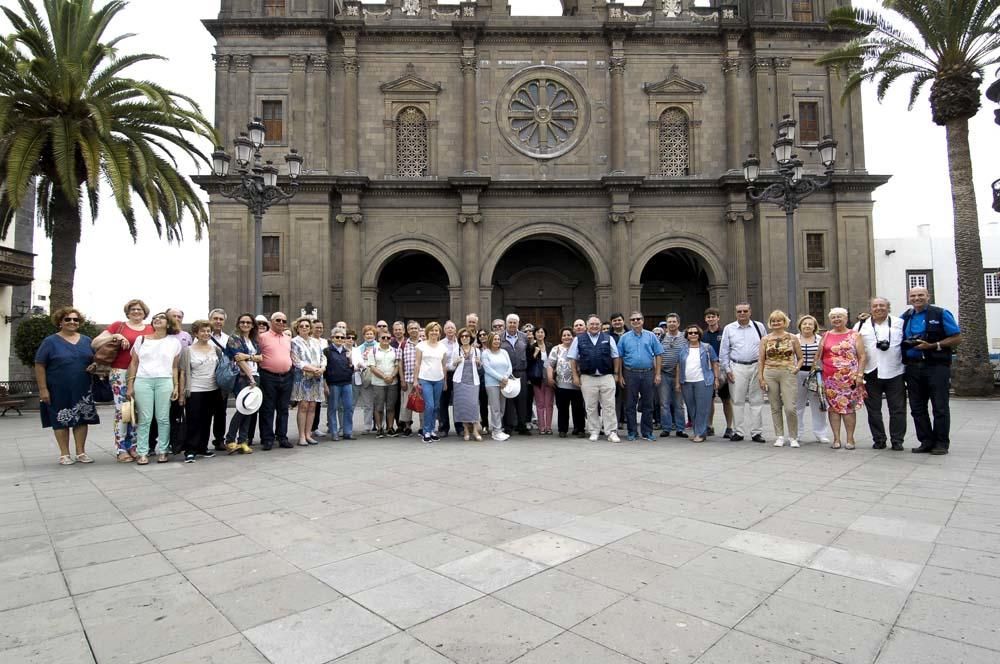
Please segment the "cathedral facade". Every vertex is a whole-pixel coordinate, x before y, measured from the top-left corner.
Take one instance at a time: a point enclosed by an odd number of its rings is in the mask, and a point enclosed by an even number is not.
[[[864,307],[874,282],[871,192],[886,179],[865,169],[861,101],[857,93],[842,103],[843,75],[813,61],[847,37],[829,31],[822,17],[840,0],[740,0],[704,8],[689,0],[649,0],[641,7],[596,0],[563,0],[563,17],[511,16],[507,0],[468,0],[454,5],[425,0],[388,0],[380,6],[351,0],[223,0],[218,18],[204,22],[216,40],[216,122],[221,135],[229,141],[256,115],[268,127],[264,158],[279,164],[292,146],[306,158],[297,194],[289,203],[270,208],[264,219],[264,313],[316,307],[320,318],[361,323],[400,318],[463,320],[468,311],[486,318],[516,311],[525,320],[556,327],[583,314],[641,309],[650,321],[676,310],[684,320],[699,320],[706,305],[719,306],[727,319],[736,301],[750,300],[758,314],[787,303],[785,213],[775,205],[748,206],[741,164],[749,152],[762,155],[762,169],[772,168],[771,149],[780,119],[787,114],[798,121],[797,152],[808,173],[821,173],[817,144],[827,134],[840,142],[834,182],[807,199],[795,214],[798,311],[824,315],[831,306]],[[210,305],[250,312],[254,232],[246,208],[221,196],[212,177],[198,180],[211,194]]]

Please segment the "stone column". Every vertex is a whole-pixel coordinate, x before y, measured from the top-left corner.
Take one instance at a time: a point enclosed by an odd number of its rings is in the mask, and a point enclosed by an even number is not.
[[[290,75],[290,93],[287,114],[288,118],[286,125],[289,129],[284,141],[288,146],[302,146],[303,150],[313,147],[306,141],[306,115],[309,108],[307,100],[306,75],[306,70],[308,55],[303,53],[294,53],[289,55]]]
[[[846,147],[850,150],[848,164],[852,172],[866,172],[866,167],[862,123],[862,103],[860,90],[854,90],[847,101],[849,112],[848,121],[850,142],[842,141],[840,150]],[[848,77],[858,69],[857,65],[850,65],[846,73]]]
[[[727,55],[722,58],[722,68],[725,82],[727,169],[732,170],[740,170],[744,156],[741,148],[742,132],[742,105],[739,93],[739,75],[741,62],[739,56]]]
[[[779,120],[786,114],[790,114],[794,119],[795,115],[792,106],[792,97],[790,81],[790,76],[791,58],[775,58],[774,62],[776,95],[775,102],[775,120]]]
[[[310,118],[306,126],[306,144],[301,147],[309,156],[311,162],[310,169],[329,172],[330,156],[330,148],[328,108],[325,102],[329,94],[328,59],[326,54],[310,56],[311,73],[309,77],[309,90],[308,99]]]
[[[481,259],[479,243],[481,214],[458,213],[457,220],[461,227],[462,251],[462,306],[464,310],[462,314],[462,321],[466,313],[474,312],[479,313],[481,319],[489,316],[489,312],[484,313],[479,311],[479,287],[481,264]]]
[[[612,49],[612,55],[609,59],[611,110],[611,174],[625,174],[625,132],[624,77],[626,65],[626,59],[623,55],[624,51],[621,40],[615,40],[615,45]]]
[[[251,54],[232,55],[232,67],[235,71],[235,81],[229,97],[228,115],[229,119],[228,129],[234,134],[244,131],[247,123],[256,113],[251,95],[251,82],[252,58]]]
[[[771,76],[772,58],[762,57],[756,57],[752,64],[756,90],[756,97],[754,105],[756,122],[756,129],[753,135],[753,150],[761,159],[765,163],[776,135],[772,127],[774,110],[773,91]]]
[[[358,326],[362,323],[361,288],[362,263],[361,258],[361,231],[360,226],[365,216],[359,212],[337,214],[336,221],[344,226],[343,243],[342,275],[343,299],[343,312],[339,315],[350,325]]]
[[[630,300],[630,271],[632,264],[630,257],[630,225],[635,218],[632,212],[611,212],[608,217],[611,224],[611,233],[613,264],[612,268],[612,308],[623,311],[629,308]]]
[[[460,61],[463,80],[463,174],[470,175],[478,172],[477,164],[478,160],[477,139],[477,118],[476,114],[477,102],[477,70],[478,66],[475,46],[463,48],[463,55]]]
[[[356,46],[356,33],[343,32],[345,43],[344,47],[343,64],[345,75],[345,82],[343,98],[344,120],[344,144],[343,157],[345,174],[359,174],[358,139],[358,82],[359,64]]]
[[[228,137],[231,133],[228,123],[227,110],[230,106],[229,96],[230,78],[230,56],[214,54],[213,59],[215,60],[216,80],[215,113],[215,126],[222,137]]]
[[[746,241],[744,222],[749,221],[754,217],[744,204],[730,204],[725,214],[728,250],[728,260],[727,269],[729,274],[730,292],[734,304],[748,299],[748,289]]]

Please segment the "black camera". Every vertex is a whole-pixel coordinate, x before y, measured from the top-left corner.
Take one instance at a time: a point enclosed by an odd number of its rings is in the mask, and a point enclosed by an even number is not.
[[[901,343],[905,348],[911,349],[915,347],[924,341],[924,339],[920,337],[908,337],[910,338],[903,339]]]
[[[877,349],[881,351],[887,351],[890,347],[890,343],[888,339],[884,340],[880,340],[875,344]]]

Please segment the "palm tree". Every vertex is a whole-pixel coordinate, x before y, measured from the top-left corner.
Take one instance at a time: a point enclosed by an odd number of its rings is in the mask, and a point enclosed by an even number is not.
[[[52,244],[51,305],[55,307],[72,303],[77,248],[81,235],[82,192],[92,220],[97,220],[100,183],[106,182],[134,240],[137,234],[133,195],[140,200],[152,218],[160,237],[165,229],[168,240],[182,239],[181,221],[186,210],[194,218],[197,237],[209,216],[192,186],[177,170],[177,163],[168,148],[175,148],[195,160],[209,160],[186,136],[186,132],[216,141],[214,130],[193,100],[153,83],[119,76],[126,68],[139,62],[164,58],[149,53],[118,57],[115,47],[130,34],[103,41],[105,30],[126,4],[123,0],[112,0],[96,10],[93,0],[43,0],[45,21],[36,9],[37,0],[19,0],[20,14],[7,7],[2,8],[14,31],[0,40],[0,236],[5,236],[15,213],[34,182],[37,213]]]
[[[979,111],[984,68],[1000,63],[1000,19],[998,15],[1000,0],[884,0],[884,12],[847,7],[834,8],[828,17],[829,25],[855,33],[851,41],[816,60],[818,64],[835,64],[850,71],[844,90],[845,98],[865,81],[876,82],[879,101],[897,79],[912,76],[909,105],[911,110],[925,85],[931,82],[930,101],[933,122],[945,128],[954,220],[954,235],[958,282],[959,315],[963,340],[959,350],[954,384],[957,395],[991,395],[993,382],[987,347],[983,265],[968,135],[968,120]]]

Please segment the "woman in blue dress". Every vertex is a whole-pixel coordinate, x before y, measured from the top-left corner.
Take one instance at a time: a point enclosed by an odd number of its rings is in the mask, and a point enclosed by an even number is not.
[[[90,337],[78,333],[83,319],[82,315],[75,307],[63,307],[52,313],[52,320],[59,331],[45,338],[36,353],[34,368],[39,390],[40,410],[43,429],[52,427],[60,450],[59,465],[70,465],[78,461],[82,463],[92,463],[93,459],[86,454],[85,447],[89,424],[100,424],[91,392],[92,380],[87,368],[93,360]],[[71,428],[75,444],[75,461],[69,450],[69,436]]]

